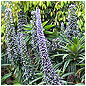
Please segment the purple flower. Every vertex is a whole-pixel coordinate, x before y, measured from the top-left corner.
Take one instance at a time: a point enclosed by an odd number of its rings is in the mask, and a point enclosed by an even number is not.
[[[38,60],[40,60],[36,57],[39,57],[39,51],[37,41],[37,32],[36,21],[36,17],[35,13],[37,12],[33,11],[31,13],[32,15],[31,16],[32,20],[30,21],[32,30],[31,31],[31,45],[33,53],[33,56],[32,61],[36,62],[33,64],[35,68],[36,65],[38,65]]]
[[[16,30],[13,23],[12,18],[12,16],[11,9],[6,9],[5,12],[6,12],[5,16],[6,28],[6,33],[7,45],[7,49],[8,57],[12,63],[12,65],[14,65],[19,66],[19,70],[22,70],[22,73],[25,73],[21,76],[22,80],[23,81],[21,82],[26,83],[28,84],[29,82],[29,77],[31,77],[30,80],[33,79],[32,71],[32,67],[28,66],[31,65],[31,61],[29,57],[27,48],[26,44],[25,39],[22,32],[21,32],[23,28],[23,25],[27,23],[25,16],[24,14],[23,16],[23,12],[19,12],[18,15],[18,28],[17,33],[15,32]],[[28,78],[25,82],[22,82],[27,78]],[[24,70],[21,69],[24,68]]]
[[[68,22],[67,27],[64,34],[68,37],[66,38],[69,38],[71,41],[73,38],[74,37],[80,36],[79,29],[77,23],[77,17],[76,12],[75,5],[71,4],[69,7],[69,9]]]
[[[60,83],[61,82],[58,78],[58,77],[55,72],[55,71],[52,67],[52,66],[49,56],[48,58],[48,53],[46,44],[46,40],[43,32],[43,29],[41,21],[40,13],[40,9],[36,9],[36,20],[37,34],[37,38],[38,40],[37,41],[40,53],[41,60],[42,62],[43,68],[45,75],[45,82],[48,84],[54,85],[55,83],[57,86],[58,82]],[[49,73],[50,76],[48,76]],[[52,76],[53,79],[51,79]],[[55,77],[56,75],[56,79]]]
[[[24,29],[24,24],[28,23],[27,22],[27,21],[24,15],[24,12],[20,11],[18,14],[18,27],[17,34],[18,40],[17,38],[18,46],[18,51],[21,64],[24,68],[24,75],[21,77],[24,78],[22,77],[25,76],[24,79],[29,78],[23,82],[26,83],[30,84],[29,83],[29,79],[30,80],[34,78],[33,75],[34,72],[32,66],[31,60],[28,54],[28,52],[25,40],[24,35],[22,32],[23,27]],[[25,19],[22,19],[23,18]],[[24,22],[24,20],[25,20],[25,21]],[[30,65],[30,66],[29,67],[29,65]]]
[[[16,56],[12,53],[16,52],[15,53],[17,52],[12,50],[15,48],[13,47],[14,45],[15,34],[15,32],[14,28],[15,30],[14,25],[12,19],[12,13],[10,8],[6,8],[5,11],[5,21],[6,29],[6,33],[7,45],[7,49],[8,57],[10,61],[15,61]]]

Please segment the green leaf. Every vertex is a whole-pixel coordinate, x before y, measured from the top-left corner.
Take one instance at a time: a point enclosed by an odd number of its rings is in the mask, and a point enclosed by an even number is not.
[[[5,25],[2,25],[1,28],[1,32],[4,33],[5,27]]]
[[[1,82],[3,82],[4,81],[12,75],[12,71],[11,73],[6,74],[2,77]]]
[[[51,2],[49,1],[47,1],[47,7],[50,6],[51,6]]]
[[[46,21],[42,23],[43,28],[48,22],[49,21]]]
[[[64,54],[63,59],[69,55],[70,54]]]
[[[30,31],[26,32],[29,34],[32,32]]]
[[[34,75],[43,75],[43,73],[37,73]]]
[[[85,48],[85,44],[82,44],[82,46],[81,44],[77,50],[79,52],[83,49]]]
[[[78,65],[85,66],[85,64],[75,64]]]
[[[84,60],[85,60],[85,57],[79,57],[79,59]]]
[[[79,10],[78,14],[78,18],[81,14],[81,13]]]
[[[68,52],[66,49],[56,49],[60,51]],[[63,46],[63,48],[64,48],[64,47]]]
[[[29,25],[24,25],[24,27],[29,28],[31,27],[31,24],[27,24]]]
[[[38,80],[42,79],[44,77],[40,77],[36,79],[35,79],[29,83],[30,85]]]
[[[44,31],[44,33],[49,35],[53,35],[54,32],[46,31]]]
[[[58,72],[59,75],[61,71],[62,73],[63,71],[62,72],[60,68],[60,70],[58,69],[54,72]]]
[[[59,7],[58,6],[59,2],[60,1],[56,2],[54,9],[55,7],[58,11]]]
[[[29,8],[29,2],[27,2],[27,11]]]
[[[7,55],[7,53],[5,54],[1,54],[1,57],[3,57]]]
[[[73,47],[75,46],[71,45],[73,46],[67,45],[68,47],[65,48],[69,51],[67,52],[71,52],[74,56],[75,54],[75,52],[73,52]]]
[[[21,83],[17,82],[12,85],[23,85]]]
[[[69,75],[75,73],[73,72],[69,73],[67,73],[61,76],[61,78],[63,78]]]
[[[85,61],[85,58],[79,62],[79,64]],[[84,64],[83,63],[83,65],[84,65]]]
[[[63,71],[64,72],[68,66],[71,60],[72,62],[72,59],[71,59],[67,60],[64,64]]]
[[[61,63],[55,64],[53,68],[58,68],[61,64],[62,66],[63,61]]]
[[[58,56],[63,56],[65,54],[55,54],[57,55],[53,55],[53,57]]]
[[[43,28],[46,30],[48,30],[54,26],[55,25],[48,25]]]
[[[23,28],[26,30],[31,30],[33,28]]]
[[[79,69],[76,74],[79,72],[83,71],[84,69],[85,71],[85,67],[84,67],[80,69]]]
[[[45,83],[43,80],[42,82],[37,85],[44,85]]]
[[[22,85],[21,81],[15,80],[13,82],[14,84],[12,85]]]
[[[64,2],[62,0],[61,2],[61,7],[65,6],[64,5]]]
[[[67,45],[69,50],[72,51],[73,45],[71,47],[69,44]]]
[[[73,47],[72,50],[74,53],[77,52],[78,45],[75,44],[71,46]]]
[[[1,64],[1,66],[11,66],[11,64]]]
[[[83,83],[77,83],[79,84],[74,84],[77,85],[86,85]]]
[[[43,8],[46,9],[46,5],[44,4],[42,4]]]
[[[27,24],[29,25],[24,25],[25,29],[27,30],[31,30],[32,28],[31,29],[31,24]]]
[[[85,36],[84,36],[79,40],[82,44],[85,40]]]
[[[78,39],[78,35],[77,37],[73,37],[73,43],[77,44],[79,37]]]

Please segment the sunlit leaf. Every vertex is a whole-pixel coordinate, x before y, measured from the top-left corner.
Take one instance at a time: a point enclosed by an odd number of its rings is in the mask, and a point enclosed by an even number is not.
[[[3,82],[4,81],[12,75],[12,71],[11,73],[6,74],[2,77],[1,82]]]

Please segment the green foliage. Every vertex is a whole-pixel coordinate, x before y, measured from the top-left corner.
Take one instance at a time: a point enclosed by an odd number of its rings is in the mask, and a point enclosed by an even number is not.
[[[74,72],[70,72],[72,73],[67,73],[62,75],[61,78],[63,78],[71,74],[74,74]]]
[[[64,72],[68,66],[70,62],[71,60],[72,62],[72,59],[68,59],[64,64],[63,71]]]
[[[12,71],[11,73],[6,74],[2,77],[1,82],[3,82],[9,77],[12,75]]]
[[[12,85],[23,85],[21,83],[17,82],[16,82]]]
[[[55,25],[48,25],[43,28],[46,30],[48,30],[54,26]]]
[[[80,74],[81,72],[80,76],[83,76],[83,80],[84,80],[84,76],[82,75],[81,74],[84,74],[85,68],[84,67],[85,53],[84,54],[85,48],[85,43],[84,45],[85,41],[84,42],[85,38],[83,35],[83,37],[79,39],[78,37],[74,37],[73,40],[74,41],[70,41],[69,39],[68,44],[67,42],[65,46],[62,46],[62,49],[57,49],[64,52],[66,54],[62,55],[64,54],[59,54],[57,55],[61,55],[64,62],[63,70],[64,74],[66,72],[70,72],[68,73],[73,72],[77,74],[72,74],[76,77],[79,72]],[[80,70],[79,68],[77,72],[77,65],[79,67],[80,65]],[[80,80],[82,81],[81,78]],[[74,78],[76,79],[78,78]]]
[[[74,84],[77,85],[86,85],[82,83],[77,83],[79,84]]]
[[[42,79],[44,77],[40,77],[36,79],[34,79],[31,83],[30,81],[30,85],[38,80]]]
[[[1,79],[2,84],[6,85],[8,85],[4,83],[5,80],[10,77],[15,77],[15,80],[13,81],[13,85],[22,85],[23,83],[21,79],[23,68],[23,66],[21,71],[19,71],[19,66],[11,65],[7,58],[7,54],[6,47],[7,49],[6,42],[6,35],[5,20],[4,22],[5,16],[5,12],[4,12],[7,7],[12,9],[13,19],[15,28],[17,28],[18,19],[18,15],[17,13],[24,9],[25,15],[26,15],[28,20],[28,24],[26,25],[24,25],[24,31],[22,32],[29,35],[25,37],[25,40],[27,44],[30,57],[32,60],[35,73],[34,75],[35,79],[31,80],[30,81],[30,85],[45,85],[44,76],[40,61],[40,56],[36,57],[36,60],[34,60],[34,57],[31,45],[31,30],[32,30],[30,22],[31,18],[31,12],[34,11],[35,11],[36,7],[39,7],[41,12],[41,16],[43,29],[45,36],[51,44],[48,46],[50,47],[48,52],[49,54],[49,56],[53,65],[53,67],[56,71],[57,75],[59,75],[65,85],[71,85],[69,84],[78,85],[84,85],[85,77],[85,37],[83,33],[85,33],[85,2],[83,1],[1,1],[1,53],[2,51],[1,58],[1,63],[2,61],[1,67],[9,67],[10,65],[11,71],[11,72],[3,76]],[[78,36],[74,38],[73,39],[72,41],[68,39],[67,38],[63,33],[65,31],[61,32],[61,23],[64,22],[64,29],[67,27],[68,8],[70,4],[75,4],[76,6],[76,14],[78,18],[77,22],[80,30],[80,34],[83,36],[80,38]],[[50,48],[52,48],[52,39],[54,39],[55,38],[59,38],[62,40],[57,40],[56,44],[57,43],[60,41],[62,41],[63,42],[61,43],[65,45],[61,45],[60,44],[61,48],[56,48],[56,49],[52,51]],[[73,74],[74,82],[70,82],[68,79],[68,77]],[[29,78],[27,78],[23,80],[25,81]],[[35,68],[34,66],[35,63]],[[61,37],[61,33],[62,35]],[[78,75],[78,79],[77,77]]]
[[[64,49],[59,49],[65,52],[67,52],[71,59],[77,60],[75,59],[80,58],[81,54],[82,56],[85,49],[85,44],[84,43],[85,37],[84,36],[80,39],[80,41],[78,37],[73,38],[73,41],[70,41],[69,39],[69,45],[68,43],[65,45],[68,45],[64,47],[63,45],[62,48]],[[67,55],[67,54],[66,53],[66,55]]]

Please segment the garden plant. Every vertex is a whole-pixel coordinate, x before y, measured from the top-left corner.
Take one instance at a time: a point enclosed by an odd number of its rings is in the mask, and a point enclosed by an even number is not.
[[[83,1],[1,1],[1,84],[4,85],[85,85],[85,2]]]

